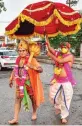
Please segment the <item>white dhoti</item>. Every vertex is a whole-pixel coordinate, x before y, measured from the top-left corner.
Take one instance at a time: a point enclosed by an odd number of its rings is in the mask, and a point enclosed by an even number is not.
[[[56,109],[60,110],[61,118],[62,120],[62,118],[66,118],[69,114],[69,110],[72,97],[73,93],[73,89],[72,86],[70,82],[67,82],[63,83],[56,83],[50,86],[50,90],[49,95],[51,102],[55,104],[54,105],[55,109]]]

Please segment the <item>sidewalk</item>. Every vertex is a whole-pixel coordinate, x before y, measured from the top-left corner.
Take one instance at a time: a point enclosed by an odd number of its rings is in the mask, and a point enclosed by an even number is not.
[[[49,56],[43,55],[41,56],[40,56],[36,59],[40,62],[50,64],[54,64],[54,62],[49,58],[47,57]],[[82,68],[82,58],[75,58],[74,65],[73,63],[73,68],[75,68],[81,70]]]

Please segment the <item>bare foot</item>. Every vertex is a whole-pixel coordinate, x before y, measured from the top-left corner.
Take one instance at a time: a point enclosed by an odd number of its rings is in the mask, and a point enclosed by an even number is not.
[[[15,119],[13,119],[7,122],[11,125],[15,124],[18,124],[18,121]]]
[[[60,109],[55,109],[56,116],[57,115],[61,113]]]
[[[37,118],[37,117],[36,113],[33,113],[32,116],[32,120],[36,120]]]
[[[67,122],[68,121],[64,118],[60,121],[62,121],[62,124],[66,124]]]

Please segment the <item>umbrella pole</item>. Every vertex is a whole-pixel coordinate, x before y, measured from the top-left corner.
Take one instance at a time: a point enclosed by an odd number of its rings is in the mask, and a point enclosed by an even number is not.
[[[45,49],[47,53],[48,51],[48,47],[46,41],[47,40],[46,33],[46,29],[44,33],[45,43]]]
[[[46,35],[45,37],[45,43],[46,47],[45,45],[46,49],[46,53],[48,51],[48,47],[46,41]]]

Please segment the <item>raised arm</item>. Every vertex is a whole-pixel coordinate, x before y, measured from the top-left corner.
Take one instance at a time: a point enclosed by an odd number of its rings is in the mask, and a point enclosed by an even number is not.
[[[48,48],[49,51],[54,54],[55,52],[54,48],[51,47],[50,44],[47,33],[45,36],[45,38],[46,44]]]
[[[51,57],[51,58],[59,63],[72,62],[73,58],[73,57],[74,56],[70,55],[64,58],[59,59],[61,58],[58,58],[48,51],[47,55]]]

